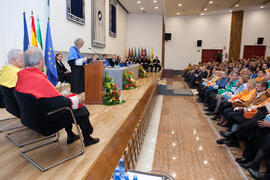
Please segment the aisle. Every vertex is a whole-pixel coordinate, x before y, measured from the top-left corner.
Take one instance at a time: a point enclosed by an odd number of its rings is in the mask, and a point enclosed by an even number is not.
[[[195,97],[163,96],[162,109],[160,119],[155,151],[152,168],[154,170],[161,170],[172,175],[177,179],[190,180],[233,180],[248,179],[232,159],[224,146],[217,145],[216,142],[217,137],[211,126],[198,105],[195,101]],[[183,86],[175,86],[175,82],[167,81],[167,85],[169,83],[175,87],[173,88],[183,88]]]

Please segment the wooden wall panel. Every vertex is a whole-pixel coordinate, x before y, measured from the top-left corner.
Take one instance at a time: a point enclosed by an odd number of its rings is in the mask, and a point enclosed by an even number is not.
[[[242,35],[243,17],[243,11],[232,12],[231,27],[230,39],[229,56],[229,60],[237,58],[240,58],[241,41]]]
[[[164,69],[165,67],[165,25],[164,18],[163,16],[162,25],[162,60],[161,64]]]

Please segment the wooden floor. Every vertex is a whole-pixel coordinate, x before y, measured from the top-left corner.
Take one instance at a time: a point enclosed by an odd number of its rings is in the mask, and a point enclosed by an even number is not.
[[[233,160],[231,159],[224,146],[218,145],[215,142],[217,138],[216,135],[200,109],[199,105],[195,101],[194,97],[163,96],[163,102],[161,115],[154,159],[152,170],[161,170],[172,175],[178,180],[236,180],[244,179]],[[179,83],[176,87],[173,79],[167,80],[167,82],[177,88],[184,88]]]
[[[27,179],[25,180],[34,179],[84,179],[94,163],[101,153],[104,148],[112,138],[116,131],[120,128],[122,124],[132,111],[142,96],[158,77],[158,74],[153,73],[149,73],[147,79],[141,79],[137,81],[138,88],[127,91],[122,91],[123,97],[126,100],[125,104],[112,106],[94,105],[87,105],[87,107],[91,113],[90,120],[94,128],[93,137],[99,137],[101,141],[97,144],[86,148],[84,154],[78,157],[45,172],[41,172],[26,160],[19,155],[19,151],[25,148],[18,148],[1,133],[0,136],[0,179]],[[52,159],[56,159],[58,157],[64,156],[78,150],[76,143],[66,146],[66,134],[62,129],[60,137],[60,143],[53,144],[49,147],[43,148],[34,154],[32,154],[36,160],[41,160],[47,162]],[[0,114],[2,118],[11,116],[8,113],[1,109]],[[24,135],[20,135],[19,138],[23,138]]]

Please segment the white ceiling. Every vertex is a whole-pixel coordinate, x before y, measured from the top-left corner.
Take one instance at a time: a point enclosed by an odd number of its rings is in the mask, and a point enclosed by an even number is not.
[[[210,14],[216,12],[223,12],[232,9],[233,11],[251,9],[257,9],[264,5],[264,9],[270,7],[270,0],[213,0],[212,4],[209,3],[210,0],[156,0],[158,2],[152,2],[155,0],[139,0],[142,3],[138,4],[138,0],[119,0],[120,3],[131,13],[136,13],[159,14],[163,14],[166,16],[177,16],[179,12],[181,16],[182,15],[194,15],[202,13],[206,14]],[[234,7],[237,3],[240,7]],[[179,3],[182,6],[178,6]],[[155,9],[156,6],[159,9]],[[143,10],[140,9],[143,7]],[[205,7],[207,10],[205,11]]]
[[[120,3],[131,13],[139,13],[156,14],[164,14],[164,1],[162,0],[156,0],[156,3],[153,2],[153,0],[139,0],[142,3],[138,4],[137,2],[138,0],[119,0]],[[155,7],[158,7],[158,9],[155,9]],[[140,9],[143,7],[143,10]]]

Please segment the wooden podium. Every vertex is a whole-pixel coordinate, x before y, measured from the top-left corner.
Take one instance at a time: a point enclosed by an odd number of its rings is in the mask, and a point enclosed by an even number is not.
[[[103,94],[103,76],[104,66],[102,62],[98,61],[89,64],[84,67],[85,69],[85,103],[88,104],[103,104],[102,98]]]

